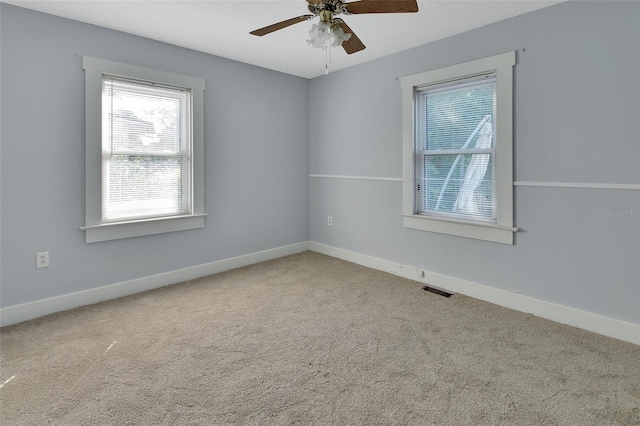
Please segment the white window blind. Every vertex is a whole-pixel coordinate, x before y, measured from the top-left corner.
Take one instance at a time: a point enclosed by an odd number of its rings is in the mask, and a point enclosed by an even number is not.
[[[496,223],[494,122],[496,115],[496,79],[494,73],[466,79],[419,88],[415,96],[417,116],[415,158],[415,206],[417,214],[448,217]]]
[[[191,92],[187,89],[160,85],[108,76],[102,78],[102,157],[103,161],[102,192],[102,222],[114,222],[191,214],[191,146]]]

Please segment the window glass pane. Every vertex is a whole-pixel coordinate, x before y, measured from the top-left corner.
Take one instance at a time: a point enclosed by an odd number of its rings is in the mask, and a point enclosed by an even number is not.
[[[422,125],[424,129],[419,150],[462,149],[478,125],[487,116],[495,117],[495,78],[467,84],[454,85],[452,87],[421,91],[421,109],[424,113]]]
[[[172,153],[184,152],[188,151],[189,129],[189,92],[185,90],[161,87],[106,78],[103,82],[103,121],[106,125],[103,129],[103,141],[104,149],[114,153],[137,153],[141,152]]]
[[[494,218],[493,181],[493,163],[492,154],[466,154],[464,155],[426,155],[422,157],[416,175],[418,213],[427,213],[464,215],[479,219],[489,220]]]
[[[105,178],[107,190],[105,193],[104,220],[119,220],[178,214],[187,212],[186,199],[183,193],[185,189],[184,160],[178,157],[162,157],[117,155],[112,157],[106,163]]]

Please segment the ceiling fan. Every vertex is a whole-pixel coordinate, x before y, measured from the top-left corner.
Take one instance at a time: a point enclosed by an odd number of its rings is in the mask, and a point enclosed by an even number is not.
[[[356,14],[391,13],[414,13],[418,11],[417,0],[364,0],[349,2],[344,2],[340,0],[306,0],[308,4],[308,9],[312,13],[293,18],[252,31],[251,35],[262,36],[298,23],[320,17],[319,25],[314,24],[310,34],[311,40],[306,41],[315,47],[324,47],[330,38],[334,39],[333,46],[341,45],[347,54],[352,54],[367,48],[342,19],[335,17],[340,14],[350,15]]]

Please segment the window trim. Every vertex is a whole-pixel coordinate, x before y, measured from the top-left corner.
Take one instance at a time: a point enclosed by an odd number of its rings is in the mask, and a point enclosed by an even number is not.
[[[505,53],[412,75],[401,78],[403,113],[403,203],[402,213],[403,227],[408,228],[507,244],[513,244],[513,233],[517,231],[513,226],[513,67],[516,62],[515,50]],[[417,90],[427,85],[447,83],[492,72],[496,74],[495,164],[496,224],[432,216],[417,215],[414,186],[415,178],[415,96]]]
[[[204,100],[205,80],[193,77],[156,70],[148,68],[84,56],[83,65],[85,73],[85,225],[79,229],[85,231],[86,243],[105,241],[192,229],[203,228],[206,215],[204,208]],[[102,215],[102,82],[103,74],[186,88],[191,91],[192,105],[192,210],[191,214],[117,222],[102,222]]]

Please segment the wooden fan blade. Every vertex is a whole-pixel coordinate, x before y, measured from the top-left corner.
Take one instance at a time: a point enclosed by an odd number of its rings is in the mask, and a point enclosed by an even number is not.
[[[417,0],[362,0],[360,1],[346,3],[346,8],[349,13],[354,14],[388,13],[413,13],[418,11]]]
[[[340,26],[345,33],[349,33],[352,35],[348,41],[343,41],[342,46],[347,54],[352,54],[365,49],[366,47],[350,28],[344,21],[340,19],[336,19],[336,25]]]
[[[267,26],[263,28],[252,31],[250,34],[258,36],[263,36],[270,33],[287,27],[297,23],[305,21],[314,16],[315,15],[303,15],[298,17],[289,19],[278,23]]]

